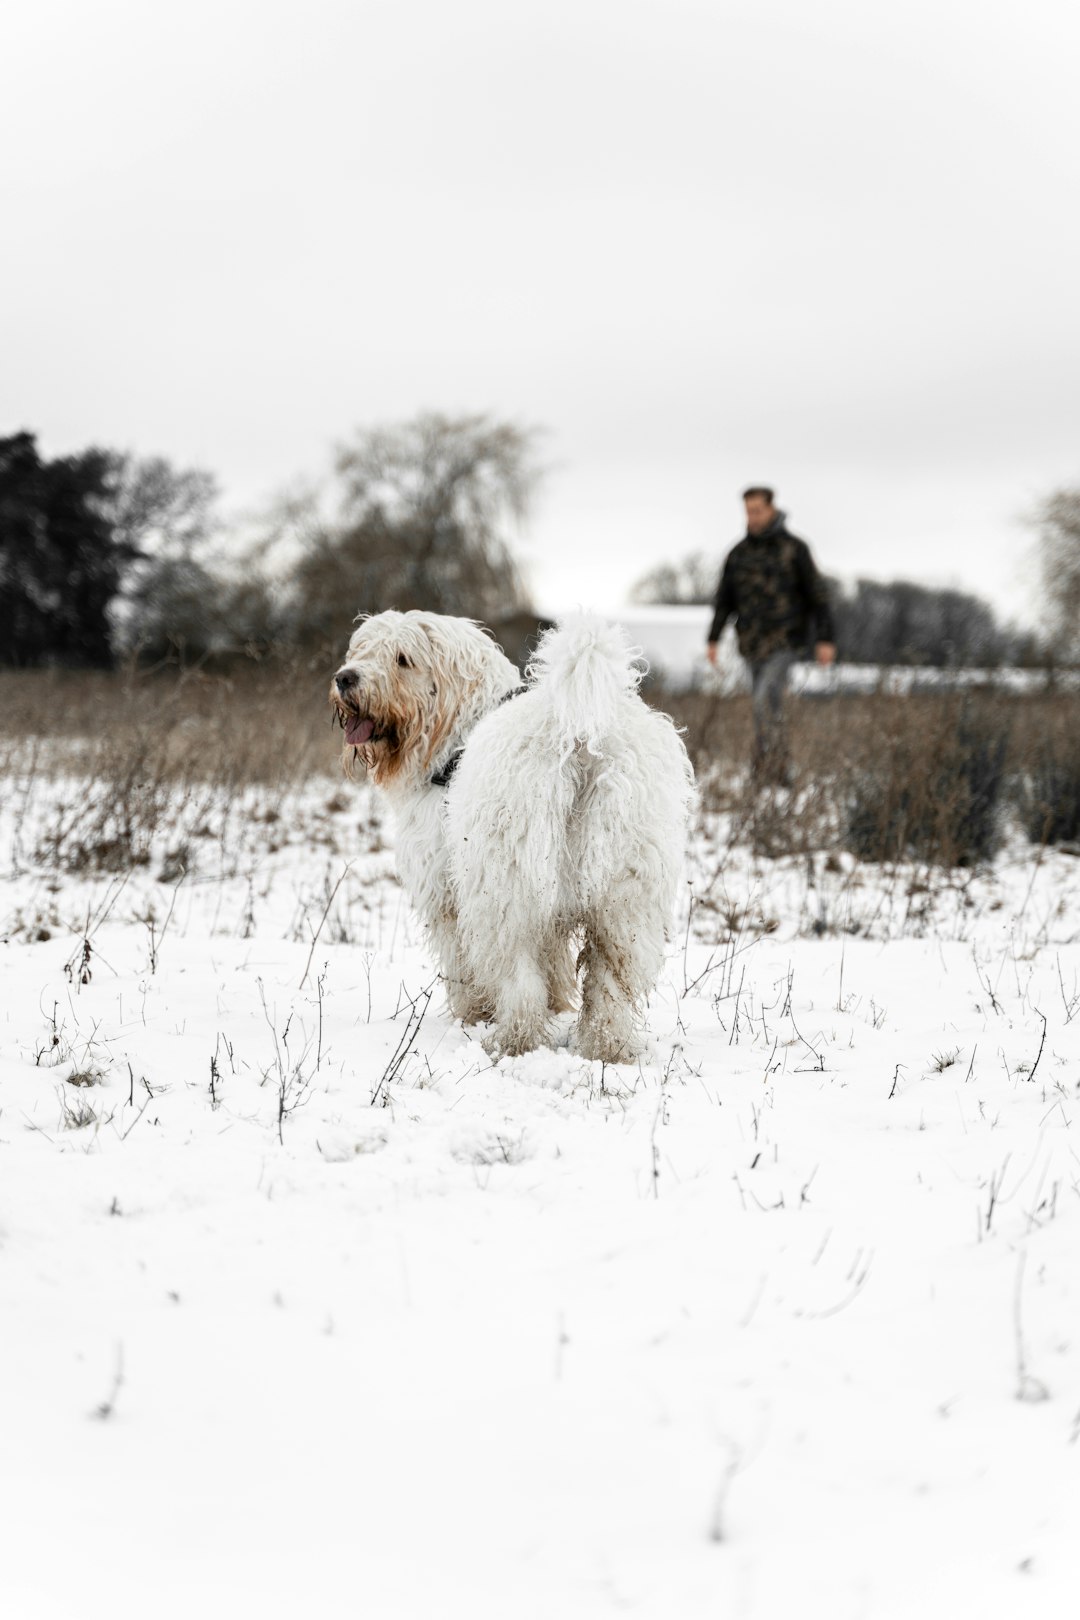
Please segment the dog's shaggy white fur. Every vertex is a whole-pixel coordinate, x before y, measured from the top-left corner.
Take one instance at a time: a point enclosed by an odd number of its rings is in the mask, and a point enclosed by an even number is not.
[[[626,1061],[638,1051],[641,1016],[662,964],[693,791],[692,769],[671,719],[647,707],[636,692],[641,676],[621,631],[597,621],[576,621],[544,635],[521,690],[518,671],[473,621],[413,611],[381,613],[360,622],[329,694],[345,730],[345,770],[364,765],[395,811],[399,873],[436,946],[453,1014],[468,1023],[493,1020],[488,1049],[511,1055],[550,1043],[553,1015],[567,1010],[581,1000],[575,1043],[582,1055],[607,1061]]]

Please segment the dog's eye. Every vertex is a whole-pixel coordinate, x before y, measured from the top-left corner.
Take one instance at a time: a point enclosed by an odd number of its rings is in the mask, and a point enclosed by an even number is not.
[[[399,653],[397,659],[398,666],[404,668],[410,668],[411,666],[410,662],[403,653]]]

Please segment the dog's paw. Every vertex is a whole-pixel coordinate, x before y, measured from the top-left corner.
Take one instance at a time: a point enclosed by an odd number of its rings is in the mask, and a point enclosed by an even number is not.
[[[536,1025],[515,1024],[509,1027],[495,1023],[481,1039],[484,1048],[494,1060],[517,1057],[533,1051],[553,1045],[552,1028],[545,1021]]]
[[[616,1031],[602,1027],[590,1026],[583,1029],[579,1028],[571,1042],[572,1048],[578,1055],[589,1060],[612,1064],[631,1064],[645,1051],[646,1043],[644,1037],[638,1032]]]

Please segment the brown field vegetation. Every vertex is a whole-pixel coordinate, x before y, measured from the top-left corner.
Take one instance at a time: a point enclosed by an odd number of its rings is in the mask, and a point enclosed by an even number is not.
[[[992,689],[895,695],[884,693],[789,700],[793,775],[789,792],[757,791],[746,770],[752,746],[749,696],[718,697],[704,693],[656,695],[653,699],[683,726],[706,809],[730,812],[763,853],[786,854],[841,847],[861,859],[881,862],[910,858],[940,866],[970,865],[991,858],[1011,820],[1036,844],[1080,845],[1080,702],[1072,692],[1016,693]]]
[[[914,860],[946,868],[990,860],[1009,826],[1019,827],[1035,847],[1051,843],[1080,849],[1080,701],[1070,693],[1013,694],[998,690],[799,699],[789,705],[794,778],[789,791],[757,790],[749,777],[751,711],[748,697],[652,692],[649,700],[670,712],[683,730],[697,771],[705,814],[726,813],[729,841],[747,840],[764,856],[844,849],[866,861]],[[52,856],[62,865],[115,867],[142,859],[167,810],[174,820],[178,797],[188,805],[187,824],[197,823],[201,806],[257,792],[261,813],[272,819],[287,796],[317,778],[331,786],[339,773],[340,737],[330,726],[325,667],[275,663],[226,675],[171,670],[114,674],[52,671],[0,672],[0,759],[7,779],[64,776],[82,781],[66,823],[52,838]]]
[[[220,845],[223,867],[257,826],[265,843],[290,812],[287,801],[315,778],[332,787],[340,756],[340,733],[331,731],[325,668],[274,665],[228,675],[178,671],[107,673],[98,672],[24,671],[0,673],[0,792],[16,799],[14,866],[28,861],[74,872],[122,872],[161,856],[163,876],[179,876],[187,869],[193,840],[213,839]],[[36,814],[35,804],[47,798],[48,809]]]
[[[148,776],[179,782],[190,781],[222,785],[293,783],[316,773],[336,771],[341,735],[331,731],[327,667],[304,662],[288,665],[276,660],[261,667],[242,667],[230,674],[167,670],[149,672],[135,669],[119,673],[53,670],[0,672],[0,748],[38,743],[36,768],[47,773],[80,769],[122,776],[137,762]]]

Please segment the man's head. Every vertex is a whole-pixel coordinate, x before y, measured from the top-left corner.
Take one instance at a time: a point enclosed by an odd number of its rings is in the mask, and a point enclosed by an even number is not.
[[[744,491],[743,498],[746,510],[748,532],[752,535],[762,534],[776,518],[777,512],[774,503],[774,491],[766,486],[754,486]]]

